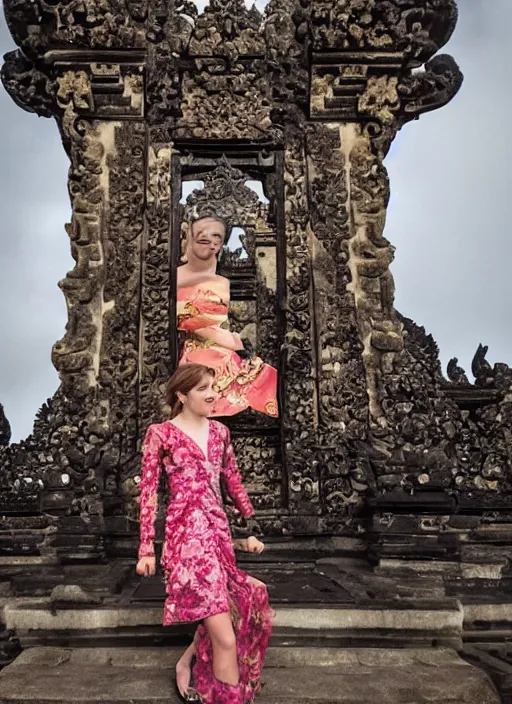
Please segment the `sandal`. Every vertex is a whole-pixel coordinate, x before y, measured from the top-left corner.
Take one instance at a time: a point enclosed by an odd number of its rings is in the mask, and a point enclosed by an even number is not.
[[[175,684],[175,690],[179,697],[182,702],[188,702],[192,704],[205,704],[200,694],[193,689],[194,688],[189,688],[185,696],[183,696],[179,690],[176,681]]]

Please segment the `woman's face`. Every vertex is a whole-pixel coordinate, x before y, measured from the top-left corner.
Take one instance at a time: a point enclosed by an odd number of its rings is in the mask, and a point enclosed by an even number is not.
[[[218,398],[218,394],[214,388],[214,377],[209,374],[205,374],[199,383],[186,394],[185,403],[188,409],[195,414],[200,416],[207,417],[210,415],[213,405]]]
[[[216,259],[224,243],[226,233],[224,225],[221,222],[205,217],[193,223],[191,230],[187,249],[194,254],[196,258],[205,261],[214,258]]]

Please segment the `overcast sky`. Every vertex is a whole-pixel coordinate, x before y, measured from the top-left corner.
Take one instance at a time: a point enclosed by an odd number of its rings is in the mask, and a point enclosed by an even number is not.
[[[489,345],[488,360],[512,363],[512,330],[510,308],[512,297],[512,239],[509,232],[510,195],[509,169],[512,158],[512,141],[510,135],[512,56],[508,46],[512,14],[512,0],[459,0],[460,18],[456,32],[445,50],[455,56],[466,77],[459,95],[446,107],[406,126],[396,140],[387,161],[392,190],[386,234],[398,251],[392,268],[396,283],[396,307],[431,332],[440,345],[443,364],[453,355],[468,369],[479,341]],[[57,283],[73,265],[64,224],[71,215],[66,185],[68,163],[53,122],[21,111],[0,87],[0,204],[3,215],[0,228],[0,400],[12,425],[14,441],[29,434],[36,409],[56,390],[58,379],[50,361],[51,345],[63,335],[66,318],[65,304]],[[0,54],[14,48],[2,15],[0,19]]]

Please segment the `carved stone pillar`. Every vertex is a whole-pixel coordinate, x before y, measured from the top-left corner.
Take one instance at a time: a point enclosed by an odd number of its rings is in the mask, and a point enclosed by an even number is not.
[[[66,226],[75,266],[60,283],[69,312],[65,335],[53,348],[52,360],[60,375],[61,387],[39,415],[32,435],[18,446],[7,447],[3,457],[4,480],[13,474],[22,482],[17,493],[34,500],[24,504],[42,531],[33,544],[34,552],[67,560],[100,557],[107,551],[105,516],[117,502],[119,469],[136,456],[138,439],[137,392],[138,388],[141,249],[144,227],[145,133],[142,77],[139,47],[144,43],[136,7],[131,14],[113,16],[98,8],[93,22],[84,25],[68,6],[22,6],[5,2],[6,16],[13,35],[22,50],[8,55],[1,75],[5,86],[17,103],[25,109],[56,118],[70,162],[68,186],[72,208],[72,222]],[[129,46],[133,52],[109,51]]]
[[[182,183],[198,179],[206,184],[184,206],[213,206],[245,230],[240,252],[225,251],[219,270],[232,279],[233,302],[230,322],[262,358],[280,367],[280,420],[248,414],[229,420],[241,466],[258,512],[252,527],[268,534],[358,534],[369,529],[382,553],[393,554],[393,540],[416,532],[429,545],[431,524],[423,512],[435,505],[440,517],[432,529],[441,534],[445,511],[481,492],[477,509],[482,516],[508,485],[511,455],[509,367],[487,368],[481,349],[476,357],[476,386],[452,363],[448,382],[442,378],[435,341],[394,309],[393,248],[383,235],[390,187],[383,163],[393,139],[405,123],[446,104],[458,91],[463,78],[452,57],[435,54],[449,39],[457,18],[454,0],[344,0],[270,0],[264,17],[241,0],[212,0],[202,15],[188,2],[114,0],[90,5],[86,16],[74,4],[4,1],[9,26],[21,51],[7,55],[1,78],[15,101],[25,109],[57,119],[70,161],[69,189],[73,213],[68,232],[76,265],[61,283],[70,314],[66,333],[52,351],[62,386],[39,413],[32,436],[18,445],[0,444],[0,510],[22,506],[31,526],[30,551],[70,559],[134,552],[141,438],[148,423],[161,419],[161,387],[176,361],[175,284],[181,237]],[[270,204],[261,204],[246,182],[258,179]],[[389,528],[385,520],[397,507],[411,516]]]
[[[354,451],[358,441],[367,440],[368,416],[368,399],[363,358],[364,343],[358,325],[357,299],[353,286],[354,274],[351,264],[351,247],[354,234],[351,205],[351,189],[352,181],[350,147],[346,126],[332,123],[309,125],[307,134],[309,206],[313,235],[312,250],[316,347],[316,363],[319,399],[319,412],[318,455],[321,473],[323,509],[325,513],[324,530],[345,531],[357,527],[352,518],[359,513],[364,501],[364,496],[373,485],[373,477]]]

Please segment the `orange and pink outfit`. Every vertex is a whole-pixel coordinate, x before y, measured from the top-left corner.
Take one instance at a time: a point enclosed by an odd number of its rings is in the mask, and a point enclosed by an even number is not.
[[[231,416],[250,408],[273,417],[278,417],[277,388],[277,370],[264,362],[258,356],[243,360],[236,352],[244,348],[239,336],[224,327],[228,320],[229,301],[224,300],[215,291],[215,282],[205,284],[179,287],[177,294],[177,309],[178,329],[187,333],[179,364],[196,363],[213,368],[216,374],[216,388],[220,395],[210,417]]]

